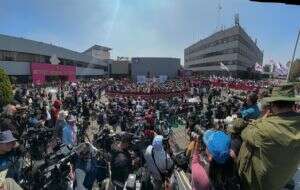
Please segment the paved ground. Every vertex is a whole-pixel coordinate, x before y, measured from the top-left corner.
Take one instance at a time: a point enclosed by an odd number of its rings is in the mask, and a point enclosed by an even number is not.
[[[186,131],[185,127],[180,127],[178,128],[173,128],[174,138],[175,145],[172,147],[176,150],[174,151],[179,151],[184,150],[187,146],[187,145],[189,138],[186,132]],[[93,138],[93,134],[95,134],[98,130],[98,126],[95,120],[93,120],[92,122],[91,120],[91,125],[88,131],[88,135],[90,140],[94,139]],[[296,187],[294,188],[300,190],[300,165],[294,177]],[[103,99],[104,101],[106,100],[104,99]]]
[[[177,128],[173,128],[174,135],[175,147],[174,147],[176,151],[180,151],[184,150],[187,146],[189,138],[186,131],[185,127],[181,127]]]

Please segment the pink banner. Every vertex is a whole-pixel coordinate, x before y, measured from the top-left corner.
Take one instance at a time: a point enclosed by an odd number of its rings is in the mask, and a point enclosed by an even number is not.
[[[42,85],[45,81],[45,77],[48,76],[66,76],[67,81],[76,81],[76,68],[75,66],[57,65],[42,63],[32,63],[31,66],[31,71],[33,83],[37,85]]]

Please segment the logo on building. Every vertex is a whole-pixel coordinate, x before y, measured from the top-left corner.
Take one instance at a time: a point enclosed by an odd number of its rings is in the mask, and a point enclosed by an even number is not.
[[[54,54],[53,54],[50,59],[50,63],[54,65],[58,65],[60,62],[60,61],[56,55]]]

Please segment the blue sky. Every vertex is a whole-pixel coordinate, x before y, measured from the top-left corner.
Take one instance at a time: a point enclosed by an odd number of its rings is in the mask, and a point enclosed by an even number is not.
[[[270,4],[250,2],[249,0],[0,0],[0,33],[15,36],[22,37],[53,44],[81,52],[95,44],[112,47],[112,57],[121,56],[156,56],[179,57],[183,60],[183,52],[186,47],[216,31],[218,20],[217,6],[220,1],[222,5],[220,21],[226,28],[233,25],[234,14],[239,12],[241,25],[252,38],[257,38],[259,47],[264,51],[264,63],[272,59],[285,63],[291,58],[296,39],[297,32],[300,28],[300,6],[296,6],[280,4]],[[296,55],[300,58],[300,46]]]

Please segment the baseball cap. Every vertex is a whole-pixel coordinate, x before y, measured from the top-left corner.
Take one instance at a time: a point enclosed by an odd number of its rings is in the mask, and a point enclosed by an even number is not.
[[[13,136],[12,132],[9,130],[4,131],[0,132],[0,142],[1,144],[6,143],[12,142],[17,140],[13,137]]]
[[[218,163],[220,164],[224,164],[227,160],[229,158],[230,154],[231,137],[222,131],[207,130],[204,134],[203,136],[203,140],[210,154],[212,154],[213,159]]]

